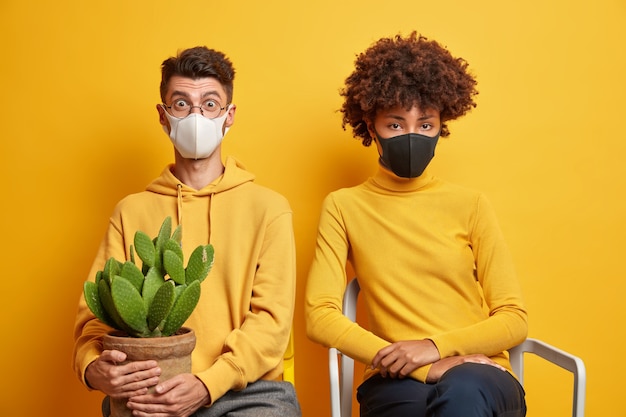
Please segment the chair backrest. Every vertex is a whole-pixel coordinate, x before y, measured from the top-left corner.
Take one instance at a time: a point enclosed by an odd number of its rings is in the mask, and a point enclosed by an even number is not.
[[[515,374],[519,377],[519,381],[523,384],[523,357],[526,352],[536,354],[544,359],[569,371],[574,374],[573,400],[572,417],[584,417],[586,382],[586,372],[584,363],[582,359],[539,340],[529,338],[509,351],[512,368]],[[354,377],[354,362],[352,358],[342,354],[335,348],[329,348],[329,365],[331,400],[331,417],[351,417],[352,411],[353,381]],[[356,322],[356,310],[358,294],[360,290],[359,282],[354,278],[347,285],[343,300],[342,313],[351,320]]]

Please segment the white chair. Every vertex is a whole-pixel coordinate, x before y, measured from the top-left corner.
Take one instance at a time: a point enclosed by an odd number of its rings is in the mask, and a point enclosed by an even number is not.
[[[509,350],[511,367],[523,385],[523,366],[524,352],[532,353],[568,371],[572,372],[574,376],[572,417],[584,417],[584,413],[586,386],[586,371],[584,363],[580,358],[559,349],[539,340],[528,338],[521,344]],[[335,348],[329,348],[329,363],[331,406],[331,417],[351,417],[354,373],[354,362],[352,358],[342,354]],[[357,298],[360,288],[356,278],[348,282],[343,301],[343,314],[351,320],[356,322],[356,310]]]

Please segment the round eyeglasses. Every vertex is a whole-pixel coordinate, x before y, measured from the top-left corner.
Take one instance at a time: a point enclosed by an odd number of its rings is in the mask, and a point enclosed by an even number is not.
[[[167,108],[174,117],[183,118],[191,114],[193,108],[199,108],[202,116],[212,119],[219,117],[222,112],[227,106],[222,107],[219,102],[213,99],[207,100],[198,106],[192,105],[182,99],[177,99],[170,105],[163,104],[164,107]]]

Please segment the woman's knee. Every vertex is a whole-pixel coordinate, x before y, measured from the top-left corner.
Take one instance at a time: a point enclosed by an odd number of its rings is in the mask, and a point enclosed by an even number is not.
[[[429,400],[430,406],[434,408],[454,408],[460,406],[468,412],[471,408],[476,414],[469,413],[465,415],[499,415],[511,411],[518,412],[519,416],[525,414],[525,404],[523,388],[511,374],[489,365],[472,363],[467,363],[452,368],[442,376]]]
[[[491,374],[491,370],[489,365],[471,363],[467,363],[452,368],[445,373],[436,385],[439,395],[449,395],[456,399],[461,400],[468,398],[475,399],[484,387],[488,387],[493,381]],[[490,367],[499,372],[503,372],[495,368]]]

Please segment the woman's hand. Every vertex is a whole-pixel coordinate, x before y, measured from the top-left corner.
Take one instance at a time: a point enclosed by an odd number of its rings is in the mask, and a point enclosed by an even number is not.
[[[433,363],[428,373],[426,381],[428,383],[436,383],[447,370],[464,363],[478,363],[496,367],[506,372],[506,369],[485,355],[481,354],[472,354],[474,355],[455,356],[444,358]]]
[[[371,366],[373,368],[379,368],[381,376],[395,378],[405,378],[416,369],[422,366],[435,362],[440,359],[440,355],[434,343],[431,340],[425,339],[423,340],[411,340],[396,342],[389,345],[379,351],[373,359]]]

